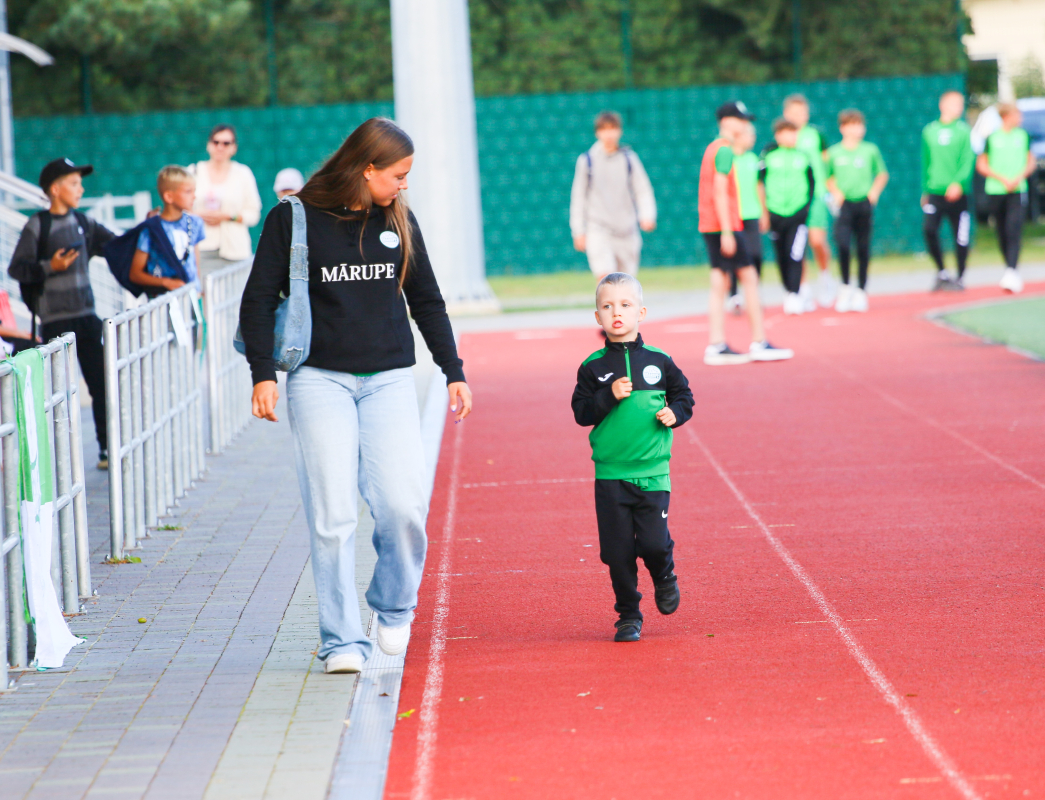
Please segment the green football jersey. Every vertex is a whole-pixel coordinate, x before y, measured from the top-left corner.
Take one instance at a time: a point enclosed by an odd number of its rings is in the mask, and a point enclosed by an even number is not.
[[[796,148],[782,148],[773,142],[764,152],[759,170],[759,182],[765,185],[767,211],[782,216],[792,216],[804,208],[810,201],[813,196],[815,184],[814,170],[808,156]]]
[[[823,154],[827,149],[826,140],[818,128],[807,125],[798,131],[797,149],[806,154],[809,159],[813,172],[815,183],[815,194],[820,195],[823,190],[823,182],[826,178]]]
[[[762,213],[762,208],[757,189],[759,166],[759,157],[753,152],[749,151],[733,158],[733,162],[740,206],[740,215],[742,220],[759,219]]]
[[[886,172],[886,166],[879,148],[874,144],[864,141],[851,150],[844,147],[843,143],[839,143],[829,148],[826,166],[826,176],[834,178],[838,188],[843,194],[846,200],[859,201],[866,199],[875,179],[878,175]]]
[[[1030,142],[1027,132],[1022,128],[1015,128],[1007,132],[1002,129],[995,130],[986,140],[985,150],[991,170],[998,174],[1011,179],[1023,174],[1027,165]],[[986,194],[996,195],[1009,193],[1008,189],[997,179],[988,177],[985,183]],[[1024,178],[1015,191],[1023,192],[1027,191],[1027,182]]]
[[[974,165],[974,158],[970,140],[970,128],[964,121],[958,120],[945,124],[937,119],[924,127],[922,137],[922,191],[930,194],[943,195],[952,183],[957,183],[967,189]]]

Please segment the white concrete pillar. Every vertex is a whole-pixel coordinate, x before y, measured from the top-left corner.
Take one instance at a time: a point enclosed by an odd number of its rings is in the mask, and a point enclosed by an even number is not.
[[[412,137],[416,148],[413,168],[409,177],[408,201],[417,216],[440,287],[452,313],[479,313],[498,309],[498,304],[486,280],[474,98],[467,0],[391,0],[395,113],[397,123]]]

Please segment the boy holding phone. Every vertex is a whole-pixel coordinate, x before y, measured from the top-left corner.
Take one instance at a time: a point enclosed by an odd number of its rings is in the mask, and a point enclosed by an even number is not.
[[[50,208],[31,217],[23,229],[9,267],[9,275],[25,287],[29,285],[39,286],[29,311],[41,319],[41,337],[44,342],[68,332],[76,333],[78,361],[91,397],[99,449],[98,469],[108,468],[102,322],[95,313],[89,274],[89,258],[102,255],[102,247],[116,235],[77,210],[84,192],[82,178],[94,172],[92,165],[76,165],[66,157],[49,162],[41,172],[39,185],[51,200]]]

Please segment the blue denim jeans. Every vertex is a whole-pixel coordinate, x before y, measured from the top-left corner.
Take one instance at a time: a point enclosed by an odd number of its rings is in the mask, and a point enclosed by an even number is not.
[[[425,488],[425,468],[415,387],[411,368],[390,370],[366,377],[302,366],[289,374],[287,388],[290,422],[294,438],[297,471],[310,534],[312,562],[318,601],[321,643],[318,653],[321,660],[335,654],[358,653],[367,659],[373,649],[361,625],[356,587],[355,539],[358,517],[356,486],[369,507],[375,523],[373,542],[378,560],[365,598],[383,625],[400,626],[412,621],[425,558],[428,500]]]

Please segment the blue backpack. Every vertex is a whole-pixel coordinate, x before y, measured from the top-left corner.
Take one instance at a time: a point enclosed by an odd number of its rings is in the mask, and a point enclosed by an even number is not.
[[[103,246],[103,254],[107,261],[111,272],[120,285],[137,297],[151,288],[130,281],[130,270],[141,232],[145,230],[149,233],[151,250],[173,269],[177,278],[188,284],[189,280],[186,266],[191,249],[187,247],[185,258],[179,260],[162,225],[162,218],[158,215],[149,218],[121,235],[111,240]],[[189,221],[190,242],[192,239],[192,217]]]
[[[308,285],[308,254],[306,221],[304,208],[299,198],[292,195],[280,200],[291,204],[293,221],[289,268],[290,286],[290,296],[283,299],[276,310],[273,358],[277,371],[291,372],[307,360],[310,352],[312,325]],[[239,325],[233,338],[233,346],[240,354],[245,354],[246,350]]]

